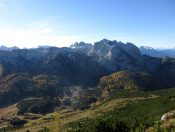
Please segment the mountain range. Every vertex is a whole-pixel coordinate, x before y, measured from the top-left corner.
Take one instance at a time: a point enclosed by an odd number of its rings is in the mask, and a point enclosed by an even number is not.
[[[144,46],[142,46],[139,48],[142,53],[143,54],[144,54],[154,57],[170,57],[175,58],[175,48],[163,49],[153,49],[155,48]]]
[[[144,55],[148,55],[154,57],[170,57],[175,58],[175,48],[154,48],[146,46],[140,46],[139,48],[140,52]],[[75,42],[77,43],[71,45],[70,48],[83,49],[88,51],[82,51],[84,52],[88,52],[90,48],[91,49],[92,48],[92,44],[88,43],[81,42],[79,43]],[[15,46],[12,47],[0,46],[0,51],[10,51],[19,49],[21,49]],[[38,48],[45,48],[43,49],[51,48],[51,46],[47,45],[43,46],[38,46]],[[104,41],[108,39],[103,39]]]
[[[43,116],[50,113],[63,111],[67,118],[78,111],[83,112],[102,111],[116,106],[125,100],[128,108],[129,106],[128,101],[137,101],[142,104],[139,100],[145,100],[150,99],[151,101],[150,105],[155,101],[164,105],[169,109],[170,107],[166,101],[172,101],[174,98],[173,94],[167,95],[168,90],[164,92],[163,90],[175,87],[175,58],[162,55],[158,57],[159,54],[152,48],[141,47],[139,48],[131,43],[125,43],[104,39],[92,44],[82,42],[73,44],[69,47],[58,48],[58,47],[41,46],[37,48],[29,49],[23,49],[15,48],[9,49],[3,48],[0,52],[0,111],[4,113],[3,109],[7,109],[7,113],[10,109],[15,107],[16,113],[12,115],[10,114],[12,113],[2,114],[2,118],[0,118],[0,132],[1,130],[1,124],[6,129],[12,128],[14,130],[20,125],[22,126],[29,121],[28,125],[30,126],[33,118],[37,118],[37,124],[33,123],[36,127],[38,123],[45,124],[48,117]],[[121,115],[125,104],[121,105],[119,114]],[[112,121],[114,121],[114,116],[108,116],[101,119],[109,119],[106,117],[112,117]],[[138,108],[148,110],[143,105]],[[116,102],[114,106],[109,103],[111,98],[111,102]],[[155,106],[153,110],[158,111],[159,107]],[[84,126],[88,129],[91,128],[91,124],[90,126]],[[89,117],[87,112],[83,116]],[[105,106],[104,101],[109,101]],[[51,115],[49,115],[49,121],[51,121]],[[8,119],[9,115],[13,119]],[[149,53],[144,53],[145,51],[149,51]],[[73,126],[78,130],[77,129],[77,125]],[[39,119],[39,115],[43,115]],[[44,122],[40,122],[43,118]],[[141,98],[136,97],[141,95]],[[157,94],[159,90],[160,95]],[[73,113],[69,114],[71,110]],[[159,115],[163,113],[160,111]],[[133,103],[134,106],[137,103]],[[54,116],[55,119],[58,116]],[[65,110],[69,112],[64,112]],[[103,125],[102,123],[100,129]]]
[[[18,47],[14,46],[12,47],[0,46],[0,50],[5,51],[10,51],[14,50],[19,49]]]
[[[74,95],[79,96],[79,93],[75,92],[78,86],[79,91],[89,93],[89,86],[97,92],[98,90],[95,88],[100,86],[102,92],[100,96],[106,91],[110,91],[111,85],[116,87],[113,89],[136,90],[143,90],[147,91],[165,88],[175,87],[175,59],[167,57],[159,58],[143,54],[138,47],[131,43],[125,43],[104,39],[96,43],[92,44],[82,42],[73,44],[69,47],[58,48],[56,47],[41,47],[34,49],[20,49],[16,48],[12,50],[1,50],[0,53],[1,75],[0,82],[0,102],[1,106],[6,105],[10,103],[14,103],[26,98],[37,97],[57,97],[63,101],[64,97],[67,96],[73,101]],[[106,76],[108,83],[104,82],[103,76]],[[132,87],[127,87],[132,84]],[[105,84],[105,86],[99,84]],[[113,75],[109,74],[116,73]]]

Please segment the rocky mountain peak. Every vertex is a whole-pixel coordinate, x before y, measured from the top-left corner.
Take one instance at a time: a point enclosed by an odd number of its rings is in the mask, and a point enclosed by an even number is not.
[[[88,48],[92,46],[92,44],[83,42],[83,41],[79,42],[80,43],[77,42],[75,43],[70,46],[70,48]]]
[[[103,44],[108,44],[110,41],[111,43],[111,41],[105,38],[99,41],[99,42]]]

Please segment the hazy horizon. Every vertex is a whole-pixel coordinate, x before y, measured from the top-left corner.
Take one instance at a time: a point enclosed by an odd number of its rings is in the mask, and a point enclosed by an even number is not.
[[[55,47],[60,48],[65,47],[69,47],[74,44],[77,43],[83,42],[87,44],[91,44],[94,45],[95,43],[95,42],[91,43],[89,43],[82,41],[78,41],[80,42],[75,42],[71,44],[69,44],[65,46],[63,45],[64,46],[50,45],[52,44],[48,45],[38,45],[31,47],[24,47],[26,46],[22,47],[16,46],[17,45],[7,46],[2,44],[2,46],[0,43],[0,47],[12,48],[27,49],[33,49],[43,47]],[[111,41],[115,41],[125,43],[123,44],[131,43],[137,46],[138,48],[143,47],[147,48],[151,48],[159,50],[174,49],[175,49],[175,47],[171,46],[172,47],[167,46],[161,47],[156,47],[152,46],[142,45],[139,46],[131,42],[126,42],[114,40],[110,40]],[[102,41],[100,40],[104,40],[102,39],[97,41],[96,42],[97,42]],[[105,39],[107,38],[103,38]],[[108,40],[110,39],[106,39]]]
[[[93,0],[83,1],[79,0],[75,1],[71,0],[49,0],[51,1],[43,0],[0,0],[0,45],[4,45],[8,47],[16,46],[22,48],[31,48],[43,45],[47,45],[59,47],[66,47],[76,42],[83,41],[87,43],[93,43],[104,38],[120,41],[125,43],[130,42],[138,46],[149,46],[154,48],[169,47],[175,47],[175,2],[172,0],[133,0],[134,1],[126,0],[107,0],[109,1]]]

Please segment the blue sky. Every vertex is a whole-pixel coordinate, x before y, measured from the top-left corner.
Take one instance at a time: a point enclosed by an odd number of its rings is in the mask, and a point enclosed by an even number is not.
[[[155,47],[175,47],[175,0],[0,0],[0,45],[25,47],[36,47],[39,45],[49,45],[61,47],[64,46],[68,46],[77,41],[83,41],[92,43],[100,40],[104,38],[125,42],[131,42],[139,46],[143,45]]]

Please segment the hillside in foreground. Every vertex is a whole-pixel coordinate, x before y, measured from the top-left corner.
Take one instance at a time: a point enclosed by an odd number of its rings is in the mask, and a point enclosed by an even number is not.
[[[167,130],[174,129],[175,117],[173,114],[165,120],[161,121],[163,115],[169,112],[174,113],[175,111],[175,105],[174,100],[175,94],[175,89],[164,90],[151,92],[133,92],[135,93],[119,91],[117,98],[109,98],[105,100],[100,100],[95,103],[91,104],[90,108],[82,110],[75,110],[68,108],[55,109],[55,111],[48,114],[36,114],[28,113],[20,115],[18,112],[17,105],[13,105],[2,109],[0,109],[1,113],[1,126],[7,126],[9,127],[0,130],[20,131],[19,132],[30,130],[29,131],[49,130],[47,131],[89,131],[87,132],[96,131],[114,131],[118,130],[125,131],[130,131],[131,128],[134,131],[140,130],[141,131],[146,131],[150,132],[155,131],[159,129],[163,131],[165,129]],[[27,123],[23,126],[13,127],[8,126],[8,120],[11,118],[15,119],[14,118],[27,121]]]

